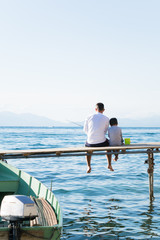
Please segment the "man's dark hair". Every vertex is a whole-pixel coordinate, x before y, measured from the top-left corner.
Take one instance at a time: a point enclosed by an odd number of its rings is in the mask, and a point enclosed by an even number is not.
[[[98,111],[103,111],[104,109],[104,104],[102,103],[98,103],[97,102],[96,107]]]
[[[118,125],[118,122],[116,118],[111,118],[109,122],[111,126],[116,125]]]

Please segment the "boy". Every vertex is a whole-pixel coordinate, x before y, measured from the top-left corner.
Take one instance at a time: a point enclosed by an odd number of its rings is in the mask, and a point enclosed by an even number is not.
[[[118,127],[118,122],[116,118],[111,118],[109,122],[111,127],[108,129],[108,133],[109,141],[110,146],[119,146],[123,144],[122,132],[120,127]],[[115,154],[115,158],[112,160],[117,161],[118,159],[118,154]]]

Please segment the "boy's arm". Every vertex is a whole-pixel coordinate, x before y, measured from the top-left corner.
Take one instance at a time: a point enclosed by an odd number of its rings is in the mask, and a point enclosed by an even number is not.
[[[110,129],[108,129],[108,136],[110,139]]]
[[[121,142],[123,145],[124,142],[122,134],[122,129],[120,133],[121,135]]]

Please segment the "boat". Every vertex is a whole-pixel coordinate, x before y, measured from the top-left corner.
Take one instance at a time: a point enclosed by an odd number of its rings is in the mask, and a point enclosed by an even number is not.
[[[59,203],[54,194],[54,193],[43,184],[35,178],[27,173],[14,167],[6,162],[1,160],[0,163],[0,203],[1,207],[0,228],[0,239],[3,240],[14,239],[19,240],[36,240],[41,239],[56,240],[60,239],[62,232],[62,211],[60,207]],[[4,205],[4,199],[8,197],[9,200],[11,196],[12,197],[19,198],[19,196],[29,198],[33,204],[36,209],[36,215],[32,218],[21,219],[19,220],[10,221],[2,216],[2,205]],[[17,226],[18,230],[16,234],[14,227]],[[7,210],[8,212],[9,207],[8,205]],[[12,206],[13,204],[13,198],[12,200]]]

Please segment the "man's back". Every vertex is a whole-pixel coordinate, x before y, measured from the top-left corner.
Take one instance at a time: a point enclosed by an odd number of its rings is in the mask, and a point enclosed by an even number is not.
[[[91,144],[95,144],[105,142],[106,138],[105,135],[108,129],[109,123],[109,118],[104,115],[103,114],[98,112],[98,113],[95,114],[87,118],[85,122],[84,129],[84,130],[87,135],[87,142]]]

